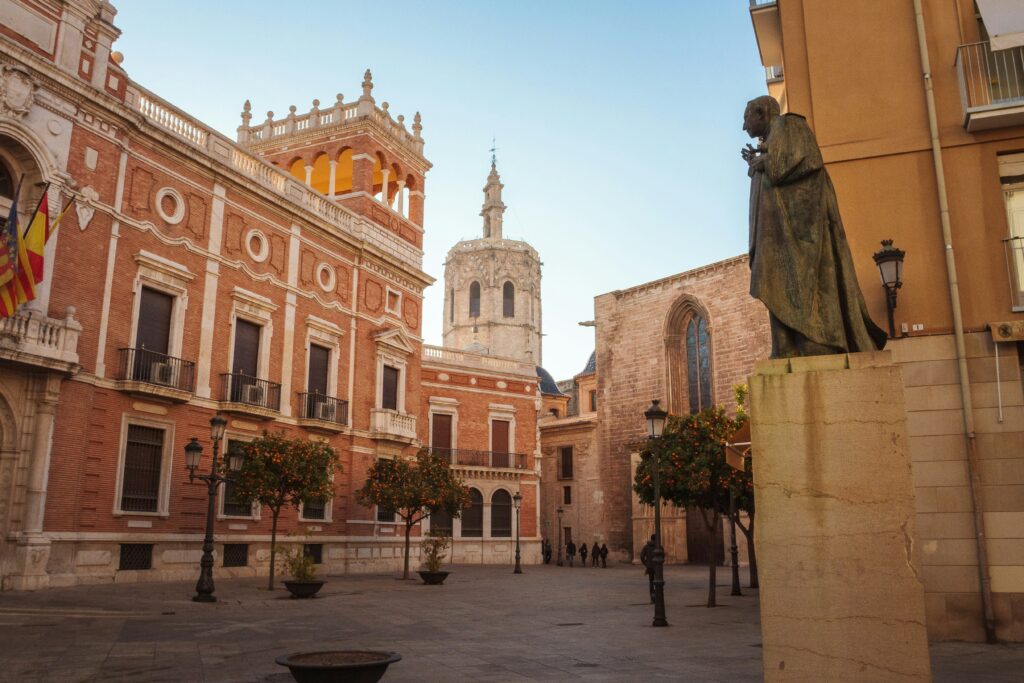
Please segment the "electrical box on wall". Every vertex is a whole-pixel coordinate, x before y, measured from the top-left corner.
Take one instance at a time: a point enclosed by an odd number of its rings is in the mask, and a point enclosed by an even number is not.
[[[995,342],[1001,342],[1024,341],[1024,320],[1000,322],[989,323],[989,327],[992,337]]]

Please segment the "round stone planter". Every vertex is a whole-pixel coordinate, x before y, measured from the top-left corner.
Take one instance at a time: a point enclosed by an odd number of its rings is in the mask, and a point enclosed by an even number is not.
[[[300,581],[291,580],[293,581],[283,581],[284,585],[291,594],[293,598],[310,598],[317,594],[326,582],[322,580]]]
[[[435,572],[429,571],[417,571],[425,585],[441,585],[450,573],[446,571],[439,571]]]
[[[277,664],[288,667],[294,679],[299,683],[374,683],[382,677],[389,665],[400,660],[401,656],[394,652],[350,650],[339,650],[288,654],[275,659]]]

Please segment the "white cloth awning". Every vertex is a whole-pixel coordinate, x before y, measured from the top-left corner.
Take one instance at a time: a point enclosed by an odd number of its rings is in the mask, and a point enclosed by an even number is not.
[[[1024,0],[975,0],[990,38],[991,50],[1001,50],[1015,47],[1024,46]]]

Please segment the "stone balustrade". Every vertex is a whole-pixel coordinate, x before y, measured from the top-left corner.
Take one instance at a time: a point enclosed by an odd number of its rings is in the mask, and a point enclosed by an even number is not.
[[[416,432],[417,416],[379,408],[371,411],[371,428],[375,435],[386,437],[395,437],[401,440],[415,440],[417,436]]]
[[[488,370],[528,376],[532,378],[536,378],[536,369],[534,365],[516,360],[507,358],[451,349],[443,347],[428,345],[423,345],[422,350],[422,359],[424,363],[435,363]]]
[[[28,365],[68,372],[77,372],[79,360],[77,352],[77,344],[82,328],[79,322],[74,319],[75,307],[67,307],[65,319],[52,319],[36,311],[23,309],[10,318],[0,318],[0,358]]]
[[[422,269],[423,251],[384,227],[360,217],[307,186],[284,171],[273,166],[144,88],[132,82],[127,89],[126,103],[150,123],[173,134],[206,154],[254,181],[260,186],[281,196],[287,201],[308,209],[340,232],[367,243],[417,269]]]

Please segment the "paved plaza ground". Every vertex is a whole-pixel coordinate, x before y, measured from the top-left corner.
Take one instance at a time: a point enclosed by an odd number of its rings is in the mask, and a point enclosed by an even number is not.
[[[530,566],[518,577],[505,567],[457,567],[445,586],[431,587],[385,575],[332,577],[317,600],[290,600],[284,590],[267,593],[264,579],[218,580],[217,593],[222,601],[214,605],[191,603],[193,583],[150,583],[84,586],[31,593],[0,593],[0,681],[207,681],[286,682],[292,677],[273,660],[284,653],[322,649],[387,649],[404,656],[384,677],[385,682],[532,681],[757,681],[761,679],[760,642],[756,590],[742,597],[730,597],[727,584],[719,589],[721,608],[705,609],[706,569],[697,566],[667,568],[667,610],[671,628],[651,629],[652,608],[647,600],[645,579],[639,567],[620,565],[606,569]],[[1024,647],[951,643],[932,646],[936,681],[1019,681],[1024,665]],[[718,582],[728,583],[729,570],[721,570]]]

